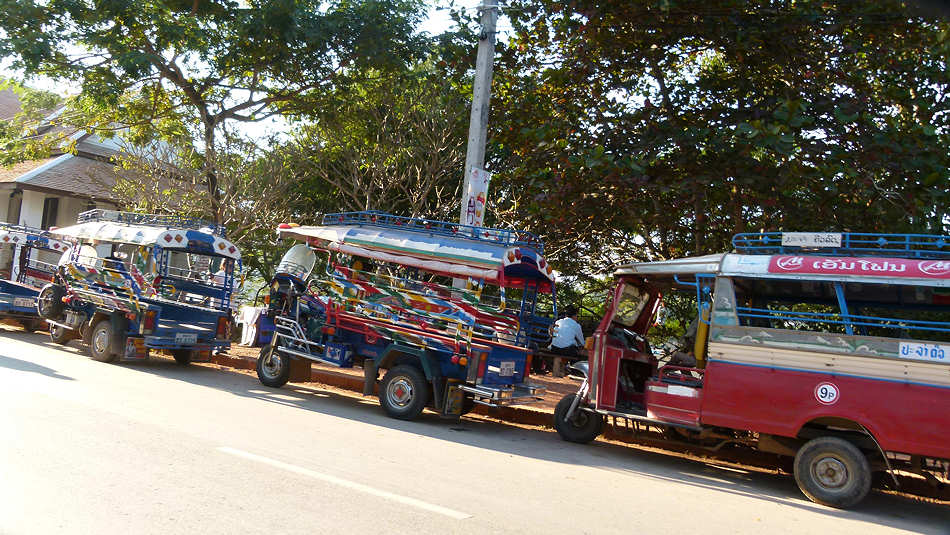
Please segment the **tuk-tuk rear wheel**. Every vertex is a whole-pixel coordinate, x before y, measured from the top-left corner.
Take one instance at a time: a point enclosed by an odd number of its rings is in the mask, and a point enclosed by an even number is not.
[[[68,329],[55,325],[50,325],[49,329],[49,333],[51,341],[60,345],[65,345],[74,338],[73,332]]]
[[[172,355],[176,362],[181,365],[186,365],[190,364],[193,358],[194,351],[186,349],[176,349],[172,351]]]
[[[108,319],[103,319],[96,324],[91,334],[89,348],[89,352],[93,359],[102,362],[111,362],[116,359],[116,354],[113,349],[114,341],[112,322]]]
[[[563,440],[578,443],[589,443],[602,433],[603,427],[603,417],[599,414],[583,410],[578,406],[569,419],[564,418],[576,398],[576,394],[570,394],[562,398],[555,407],[554,416],[554,427]]]

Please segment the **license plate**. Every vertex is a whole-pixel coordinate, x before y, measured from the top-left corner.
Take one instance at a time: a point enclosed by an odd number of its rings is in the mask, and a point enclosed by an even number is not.
[[[499,376],[505,377],[509,377],[514,375],[515,371],[515,361],[502,361],[499,365]]]
[[[13,303],[14,307],[35,307],[36,305],[34,298],[14,298]]]
[[[177,344],[181,344],[185,345],[194,344],[197,342],[197,334],[193,333],[175,333],[175,341]]]

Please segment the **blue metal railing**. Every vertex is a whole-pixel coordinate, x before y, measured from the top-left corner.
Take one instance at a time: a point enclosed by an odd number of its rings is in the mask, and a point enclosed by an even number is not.
[[[841,247],[809,247],[793,245],[783,245],[782,232],[769,232],[767,233],[746,233],[736,234],[731,241],[737,252],[749,254],[800,254],[838,256],[885,256],[930,259],[950,259],[950,236],[920,234],[841,233]]]
[[[198,218],[161,214],[148,214],[98,209],[81,212],[77,219],[77,223],[82,223],[104,221],[131,224],[195,230],[210,230],[215,236],[226,237],[226,231],[224,227]]]
[[[338,224],[349,225],[370,226],[412,231],[444,236],[512,246],[528,247],[543,255],[543,243],[535,234],[525,231],[473,226],[427,219],[398,216],[378,211],[364,211],[360,212],[329,213],[323,216],[322,225],[334,225]]]
[[[48,237],[48,231],[36,228],[6,223],[0,223],[0,231],[13,232],[17,232],[26,234],[29,236]]]
[[[897,330],[917,330],[943,332],[950,332],[950,322],[930,321],[855,315],[844,316],[837,313],[829,313],[777,310],[747,307],[736,307],[738,318],[751,318],[804,323],[840,325],[845,328],[849,326],[882,328]]]

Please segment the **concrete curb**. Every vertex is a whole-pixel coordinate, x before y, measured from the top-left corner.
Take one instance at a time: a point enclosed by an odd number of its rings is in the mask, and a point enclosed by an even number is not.
[[[552,427],[553,421],[553,415],[548,412],[519,407],[503,407],[495,408],[483,406],[476,406],[472,412],[476,414],[523,425]],[[309,382],[319,383],[362,394],[363,390],[363,378],[311,366],[309,372]],[[237,369],[248,370],[256,370],[256,358],[245,357],[222,354],[212,356],[212,363]],[[295,369],[292,373],[292,382],[306,381]]]

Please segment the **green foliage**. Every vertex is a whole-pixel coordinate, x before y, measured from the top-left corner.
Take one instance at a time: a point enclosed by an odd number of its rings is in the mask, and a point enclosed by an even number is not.
[[[202,178],[214,219],[221,221],[221,190],[217,182],[217,138],[228,121],[255,121],[280,113],[300,113],[302,100],[329,90],[348,69],[393,69],[411,60],[424,41],[413,32],[422,10],[420,0],[292,0],[211,1],[115,0],[92,2],[83,0],[0,0],[0,57],[13,57],[13,65],[28,76],[39,75],[80,84],[82,92],[76,101],[74,121],[103,134],[128,127],[131,140],[140,142],[155,135],[179,141],[186,137],[198,142],[203,151]]]
[[[291,141],[279,148],[302,179],[302,189],[314,195],[315,212],[325,207],[324,201],[331,197],[333,206],[327,210],[381,210],[404,215],[452,219],[456,218],[465,152],[467,124],[467,97],[453,81],[447,78],[435,59],[431,58],[401,70],[386,72],[377,69],[349,70],[342,81],[324,94],[309,101],[310,109],[307,120],[294,130]]]
[[[46,125],[42,121],[53,112],[63,101],[62,97],[50,92],[35,89],[19,84],[12,80],[0,78],[0,90],[11,90],[16,94],[21,106],[20,111],[11,117],[0,117],[0,165],[9,165],[22,161],[47,157],[50,152],[50,140],[63,141],[60,135],[44,135]]]
[[[499,217],[542,232],[558,271],[579,276],[606,272],[623,260],[665,258],[727,250],[732,233],[761,230],[833,230],[947,233],[950,228],[950,67],[950,24],[918,15],[901,2],[756,1],[576,2],[515,0],[508,11],[515,32],[500,52],[492,104],[490,167],[498,173]]]

